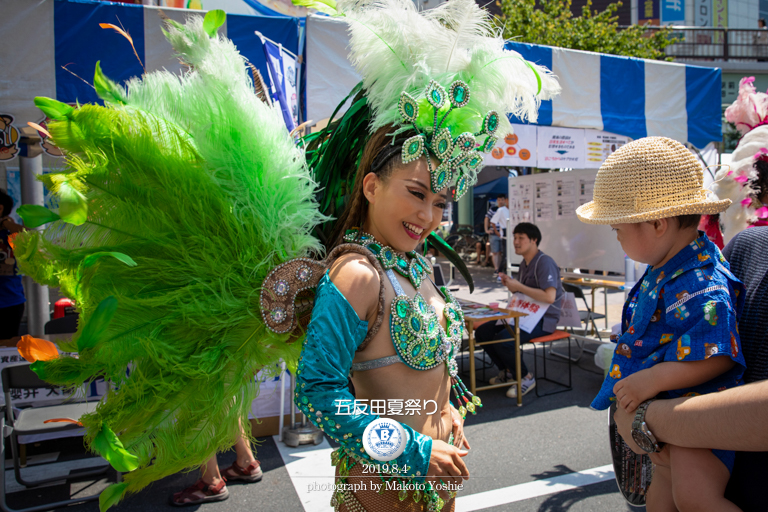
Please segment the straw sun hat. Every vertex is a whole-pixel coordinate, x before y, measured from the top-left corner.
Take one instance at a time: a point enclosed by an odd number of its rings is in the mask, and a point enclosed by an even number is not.
[[[678,142],[664,137],[645,137],[625,145],[607,158],[598,171],[594,187],[593,200],[579,207],[575,212],[581,221],[590,224],[608,224],[635,223],[690,214],[713,214],[725,211],[732,202],[728,200],[707,199],[707,190],[703,188],[703,169],[701,164],[691,152]]]

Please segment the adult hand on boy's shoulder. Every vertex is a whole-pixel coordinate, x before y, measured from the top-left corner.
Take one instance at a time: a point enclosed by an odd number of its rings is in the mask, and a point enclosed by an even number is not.
[[[619,381],[614,385],[613,392],[617,399],[617,405],[629,413],[634,411],[643,401],[653,397],[658,393],[647,370],[642,370],[627,377]]]

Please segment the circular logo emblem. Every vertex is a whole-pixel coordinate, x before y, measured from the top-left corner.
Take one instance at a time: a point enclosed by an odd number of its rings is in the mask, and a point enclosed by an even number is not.
[[[509,146],[511,147],[507,147],[506,151],[510,156],[514,156],[517,152],[516,148]]]
[[[520,149],[520,158],[523,160],[528,160],[531,156],[531,155],[530,151],[526,149],[522,149],[521,151]]]
[[[518,140],[519,140],[517,135],[513,134],[509,134],[504,138],[505,142],[509,145],[513,145],[517,144]]]
[[[402,454],[405,448],[406,440],[406,432],[400,423],[394,420],[386,419],[377,419],[370,423],[366,428],[363,434],[363,446],[367,454],[376,460],[385,462],[393,460]]]
[[[491,152],[492,157],[496,159],[500,159],[504,157],[504,152],[501,148],[497,147],[495,147]]]

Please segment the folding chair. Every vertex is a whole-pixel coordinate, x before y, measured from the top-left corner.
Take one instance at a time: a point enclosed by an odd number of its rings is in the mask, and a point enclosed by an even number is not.
[[[584,331],[586,335],[587,329],[590,323],[591,323],[594,330],[597,335],[598,339],[602,341],[598,328],[596,327],[595,320],[605,318],[605,315],[597,313],[591,310],[585,297],[583,290],[579,287],[571,284],[563,283],[562,285],[565,292],[573,293],[576,299],[582,299],[587,310],[579,310],[579,314],[581,321],[585,324]]]
[[[60,432],[82,428],[75,423],[60,422],[44,423],[49,419],[69,418],[77,421],[82,415],[93,410],[96,402],[67,403],[60,405],[22,409],[16,418],[14,418],[11,389],[36,389],[51,388],[51,385],[41,380],[30,368],[29,364],[4,367],[1,373],[3,390],[5,399],[5,415],[0,415],[0,428],[3,434],[3,439],[9,438],[13,461],[15,477],[18,483],[29,488],[56,481],[65,481],[71,478],[78,478],[106,473],[110,466],[106,465],[100,469],[69,475],[61,475],[34,481],[25,480],[22,476],[19,452],[18,436]],[[6,499],[5,472],[0,478],[0,509],[9,512],[33,512],[54,509],[98,499],[99,495],[71,499],[43,505],[20,509],[9,509]],[[5,460],[5,441],[0,444],[0,460]]]
[[[551,334],[531,339],[529,342],[534,346],[534,376],[537,381],[548,381],[563,389],[558,389],[545,393],[540,393],[540,385],[535,387],[536,396],[538,397],[550,395],[572,390],[571,349],[571,337],[570,333],[561,330],[557,330]],[[547,360],[546,343],[550,343],[550,353],[554,354],[551,350],[551,346],[554,341],[562,340],[567,338],[568,354],[566,359],[566,363],[568,367],[568,383],[549,378],[547,374]],[[542,344],[542,354],[544,373],[543,377],[539,377],[537,364],[538,356],[537,346]]]

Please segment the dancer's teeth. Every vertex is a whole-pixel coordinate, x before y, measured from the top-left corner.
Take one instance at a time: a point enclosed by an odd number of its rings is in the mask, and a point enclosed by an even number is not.
[[[423,231],[423,228],[420,228],[412,224],[403,221],[403,225],[411,231],[415,233],[420,235]]]

